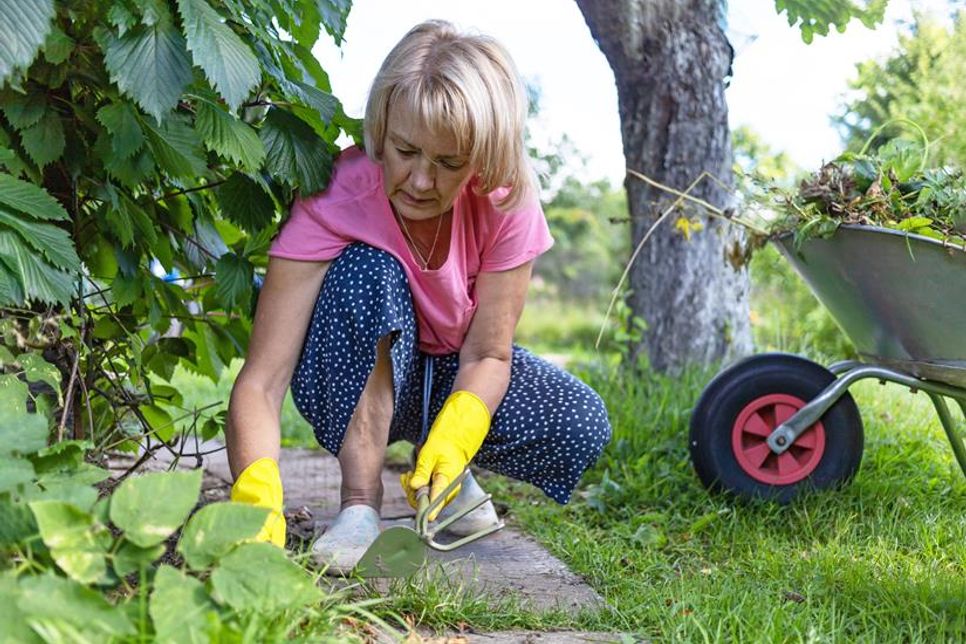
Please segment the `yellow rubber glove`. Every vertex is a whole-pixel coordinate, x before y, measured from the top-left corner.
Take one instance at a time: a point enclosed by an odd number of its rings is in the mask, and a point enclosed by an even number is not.
[[[430,484],[430,501],[434,500],[442,493],[443,489],[461,473],[478,451],[490,428],[491,418],[486,404],[476,395],[468,391],[461,390],[452,393],[446,400],[429,433],[424,445],[420,448],[414,471],[402,474],[401,480],[409,502],[415,507],[415,490]],[[443,507],[458,495],[458,487],[428,519],[432,521]]]
[[[231,489],[230,501],[245,503],[269,509],[270,513],[256,537],[257,541],[271,543],[284,549],[286,540],[286,523],[283,513],[283,489],[277,462],[273,458],[265,457],[250,463],[238,477]]]

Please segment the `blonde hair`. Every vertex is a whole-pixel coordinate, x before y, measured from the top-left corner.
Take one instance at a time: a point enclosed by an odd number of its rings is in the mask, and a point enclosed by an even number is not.
[[[524,132],[528,109],[527,93],[513,62],[505,48],[493,38],[483,35],[460,34],[449,22],[433,20],[421,23],[410,30],[388,54],[373,82],[367,101],[364,122],[364,139],[366,152],[373,161],[380,162],[383,154],[389,110],[392,105],[406,104],[431,132],[451,131],[476,173],[475,191],[479,194],[488,194],[499,188],[509,188],[508,192],[497,204],[502,210],[509,210],[519,205],[535,187],[524,139]]]

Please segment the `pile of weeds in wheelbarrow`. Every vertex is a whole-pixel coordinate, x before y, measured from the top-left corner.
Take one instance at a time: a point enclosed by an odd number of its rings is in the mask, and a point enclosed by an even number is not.
[[[873,152],[845,153],[802,181],[795,192],[772,190],[767,192],[770,207],[779,215],[768,228],[775,234],[794,232],[796,245],[810,238],[830,236],[841,224],[861,224],[878,226],[918,234],[939,240],[949,245],[966,249],[966,176],[961,168],[948,167],[927,169],[928,145],[895,138]]]

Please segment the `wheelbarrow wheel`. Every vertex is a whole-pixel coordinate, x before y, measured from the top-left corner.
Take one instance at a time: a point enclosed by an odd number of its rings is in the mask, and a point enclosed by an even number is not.
[[[731,493],[740,497],[766,499],[788,502],[804,489],[826,489],[847,483],[859,468],[863,449],[863,427],[859,410],[848,391],[813,425],[800,435],[788,450],[779,455],[773,453],[765,441],[770,433],[834,381],[836,377],[822,366],[797,356],[785,354],[762,354],[744,360],[719,373],[705,388],[692,414],[690,428],[690,452],[695,469],[702,483],[710,490]]]

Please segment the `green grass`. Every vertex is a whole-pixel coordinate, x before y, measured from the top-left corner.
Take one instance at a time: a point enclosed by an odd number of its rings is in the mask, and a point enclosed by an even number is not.
[[[930,642],[966,640],[966,520],[966,484],[928,399],[897,386],[862,382],[853,388],[867,429],[865,455],[857,478],[843,489],[808,495],[789,505],[740,502],[704,491],[691,467],[687,447],[689,412],[711,372],[691,371],[674,380],[650,374],[626,379],[607,367],[580,373],[609,400],[615,428],[614,439],[569,506],[557,506],[532,487],[494,476],[484,478],[484,486],[506,505],[510,525],[534,536],[603,595],[611,609],[594,613],[536,615],[511,602],[495,610],[470,592],[436,578],[397,586],[381,608],[443,631],[467,624],[478,630],[572,628],[627,633],[660,641],[729,641]]]
[[[862,383],[854,389],[867,426],[865,459],[856,480],[845,489],[810,495],[784,507],[765,503],[741,503],[705,492],[691,469],[686,443],[688,411],[708,374],[692,373],[677,381],[651,376],[626,381],[602,374],[588,377],[612,404],[616,435],[599,465],[586,475],[584,489],[568,507],[555,506],[519,484],[501,487],[501,498],[509,500],[512,520],[539,540],[601,592],[614,611],[570,621],[564,625],[634,633],[640,636],[679,641],[945,641],[966,639],[966,579],[962,573],[966,557],[966,485],[927,398],[890,386]]]
[[[539,354],[571,354],[575,353],[592,354],[607,306],[599,306],[589,303],[568,302],[554,299],[529,300],[518,324],[514,339],[519,344]]]
[[[625,633],[661,641],[733,641],[926,642],[966,640],[966,520],[966,484],[928,399],[899,387],[864,381],[852,388],[865,423],[867,447],[856,479],[843,489],[806,496],[787,506],[742,502],[705,492],[692,469],[686,444],[690,411],[713,371],[691,370],[674,379],[651,374],[625,377],[611,365],[577,370],[608,401],[615,437],[568,506],[558,506],[530,486],[496,476],[484,477],[484,486],[495,494],[511,526],[533,535],[603,595],[610,608],[598,612],[533,614],[512,597],[495,606],[454,582],[434,574],[400,583],[372,611],[394,624],[418,624],[442,631],[468,627],[479,631],[572,628]],[[798,281],[773,257],[754,297],[757,310],[771,311],[773,323],[754,329],[763,349],[791,350],[838,360],[848,348]],[[596,311],[562,304],[527,308],[519,342],[542,353],[566,353],[573,359],[591,360],[600,317]],[[216,387],[180,376],[186,400],[227,399],[231,373]],[[315,444],[304,423],[288,401],[282,427],[288,444]]]

